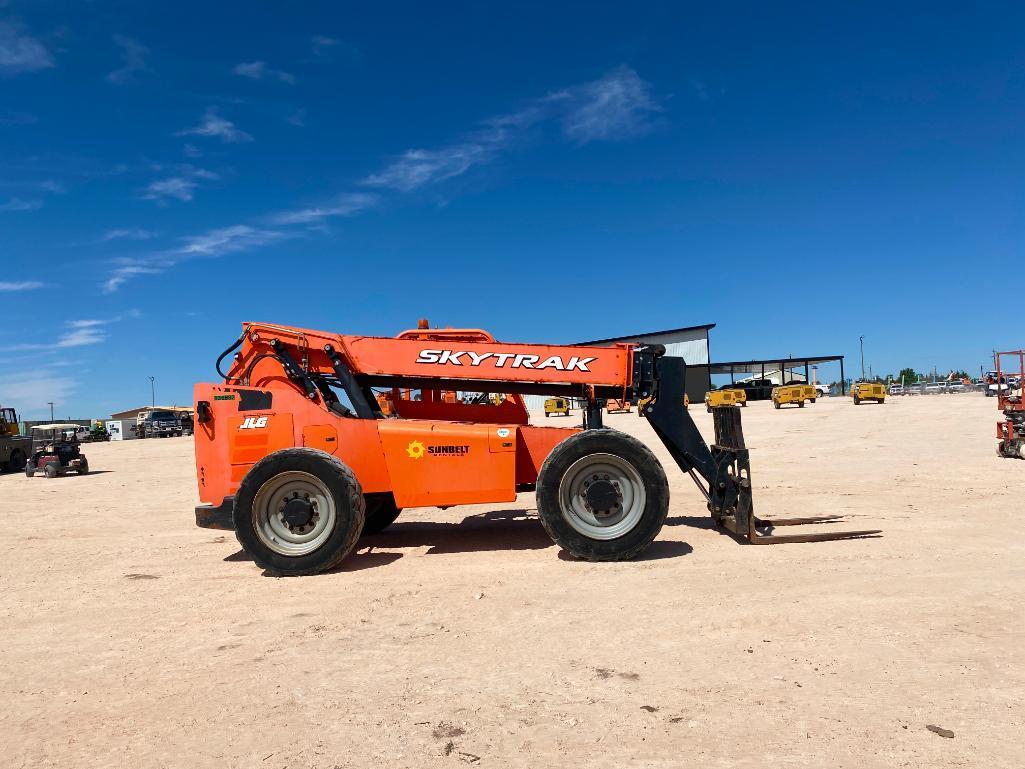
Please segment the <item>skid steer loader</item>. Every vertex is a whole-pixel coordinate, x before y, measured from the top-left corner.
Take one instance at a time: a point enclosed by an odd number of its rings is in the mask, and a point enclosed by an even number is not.
[[[773,534],[775,527],[838,521],[837,516],[768,521],[756,517],[753,508],[748,457],[738,407],[713,408],[715,443],[709,448],[683,405],[686,364],[657,346],[580,347],[498,343],[484,330],[431,329],[421,320],[420,327],[389,338],[350,336],[255,322],[244,323],[241,337],[219,357],[216,367],[223,382],[195,385],[197,479],[202,505],[196,508],[197,526],[230,529],[259,566],[282,575],[313,574],[333,567],[354,549],[361,535],[379,532],[392,523],[403,508],[514,501],[518,492],[535,491],[540,522],[554,541],[575,557],[596,561],[629,559],[649,545],[659,532],[668,513],[668,482],[661,464],[642,441],[602,426],[602,409],[609,397],[636,404],[681,469],[696,481],[716,525],[751,543],[804,542],[868,536],[879,531],[821,531],[789,535]],[[581,398],[585,404],[583,428],[530,426],[522,394]],[[374,391],[391,387],[391,415],[385,417]],[[220,370],[224,359],[235,353],[227,373]],[[446,392],[462,392],[463,398],[443,397]]]

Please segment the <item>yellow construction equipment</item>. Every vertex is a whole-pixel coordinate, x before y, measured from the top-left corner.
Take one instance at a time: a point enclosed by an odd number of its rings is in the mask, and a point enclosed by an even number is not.
[[[886,388],[883,384],[867,382],[858,382],[853,385],[850,391],[855,405],[860,405],[863,400],[872,400],[880,404],[884,403],[886,392]]]
[[[705,393],[705,399],[706,409],[710,414],[713,407],[738,405],[743,406],[747,406],[747,394],[743,389],[737,388],[723,388],[725,389],[713,390]]]
[[[789,385],[783,385],[774,387],[771,394],[771,399],[776,409],[780,409],[782,405],[791,404],[797,404],[800,408],[804,407],[806,401],[815,402],[817,397],[817,391],[814,386],[802,384],[793,384]]]
[[[568,398],[548,398],[544,404],[544,409],[545,417],[547,418],[553,415],[564,416],[571,416]]]

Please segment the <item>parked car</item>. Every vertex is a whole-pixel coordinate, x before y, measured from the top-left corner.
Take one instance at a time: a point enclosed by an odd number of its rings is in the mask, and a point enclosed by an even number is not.
[[[137,423],[136,431],[139,438],[179,436],[183,434],[182,427],[176,414],[172,411],[160,410],[155,410],[141,414]]]
[[[945,392],[945,387],[943,383],[939,382],[932,382],[924,385],[923,392],[926,394],[936,394]]]
[[[969,391],[964,383],[960,381],[953,381],[947,383],[947,392],[952,393],[961,393]]]
[[[892,384],[889,388],[889,395],[893,396],[904,395],[906,390],[902,384]]]

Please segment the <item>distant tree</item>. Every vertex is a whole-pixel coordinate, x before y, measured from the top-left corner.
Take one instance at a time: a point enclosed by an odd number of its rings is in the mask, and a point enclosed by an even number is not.
[[[912,368],[902,368],[896,378],[897,382],[903,379],[904,384],[909,384],[917,382],[921,376]]]

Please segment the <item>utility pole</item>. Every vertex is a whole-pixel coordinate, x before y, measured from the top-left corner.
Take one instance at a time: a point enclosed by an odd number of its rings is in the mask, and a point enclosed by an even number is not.
[[[54,419],[54,402],[48,402],[49,407],[50,405],[51,419],[51,423],[53,423]]]
[[[864,381],[865,379],[864,352],[864,347],[863,343],[864,339],[864,336],[860,336],[859,339],[861,355],[861,380]]]
[[[151,406],[155,406],[155,377],[150,375],[149,379],[151,384]]]

